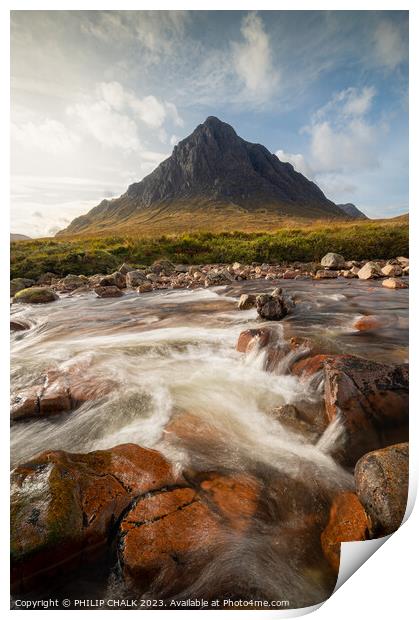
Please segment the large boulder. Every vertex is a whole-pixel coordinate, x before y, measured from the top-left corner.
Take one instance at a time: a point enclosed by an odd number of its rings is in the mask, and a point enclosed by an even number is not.
[[[365,280],[378,278],[383,276],[383,274],[380,267],[377,263],[373,262],[367,262],[357,273],[359,279]]]
[[[35,284],[34,280],[27,278],[15,278],[10,281],[10,297],[12,297],[18,292],[24,289],[29,288],[35,285]]]
[[[346,432],[346,444],[342,459],[349,464],[355,464],[359,457],[372,450],[406,439],[408,435],[408,413],[409,395],[408,364],[398,365],[385,364],[350,355],[326,357],[323,362],[325,393],[325,405],[328,418],[330,422],[339,417],[343,424]]]
[[[13,301],[16,303],[27,303],[32,304],[49,303],[59,299],[58,295],[50,289],[45,287],[32,287],[21,290],[14,295]]]
[[[147,282],[146,273],[143,271],[139,270],[135,270],[133,271],[129,271],[126,275],[126,283],[127,287],[135,288],[139,286],[145,282]]]
[[[365,454],[357,463],[355,469],[355,480],[357,495],[371,519],[375,537],[390,534],[397,530],[401,524],[405,513],[408,493],[409,469],[409,452],[408,443],[401,443]]]
[[[82,454],[73,454],[61,451],[47,451],[13,470],[11,482],[11,549],[13,589],[19,591],[27,590],[52,575],[66,574],[69,568],[74,568],[101,558],[106,548],[112,529],[123,511],[134,497],[156,492],[177,482],[170,465],[160,453],[131,444],[124,444],[111,449]]]
[[[321,261],[321,266],[326,267],[332,269],[341,269],[345,267],[345,260],[342,255],[330,252],[323,257]]]
[[[321,542],[324,555],[335,572],[339,573],[341,542],[358,541],[362,541],[370,538],[371,522],[356,494],[349,492],[344,492],[337,495],[333,501],[330,511],[329,521],[321,536]]]
[[[288,314],[289,306],[282,292],[282,289],[279,288],[274,290],[272,294],[261,294],[256,297],[256,308],[260,317],[266,320],[281,320]]]

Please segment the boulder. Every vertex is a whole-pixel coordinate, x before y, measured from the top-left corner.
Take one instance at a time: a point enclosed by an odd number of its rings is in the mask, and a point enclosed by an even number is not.
[[[88,283],[88,279],[86,276],[82,276],[69,274],[62,279],[57,283],[58,290],[63,291],[73,291],[80,287],[85,285]]]
[[[124,263],[118,268],[118,272],[123,273],[121,274],[126,275],[129,273],[127,272],[135,271],[138,269],[134,266],[128,263]]]
[[[107,285],[105,286],[95,286],[93,290],[98,297],[103,298],[119,297],[123,295],[123,293],[121,289],[120,288],[116,286]]]
[[[18,292],[31,287],[35,285],[35,281],[31,279],[27,278],[15,278],[10,281],[10,297],[13,297]]]
[[[324,354],[317,354],[317,355],[305,358],[297,361],[292,365],[291,370],[292,374],[294,374],[303,378],[310,378],[317,373],[323,370],[326,359],[328,359],[328,356]]]
[[[242,294],[239,300],[238,305],[238,309],[241,310],[247,310],[252,308],[255,307],[256,303],[256,295],[250,294]]]
[[[323,257],[321,261],[321,266],[326,267],[332,269],[341,269],[345,267],[345,260],[343,256],[332,252],[330,252]]]
[[[334,498],[330,511],[329,521],[321,536],[321,542],[324,555],[327,560],[335,572],[339,573],[341,542],[362,541],[370,538],[371,522],[358,498],[356,494],[349,492],[342,492]]]
[[[204,283],[205,287],[226,285],[234,281],[234,277],[229,273],[227,269],[214,269],[209,271],[206,275]]]
[[[252,523],[252,517],[258,508],[259,483],[251,477],[243,474],[228,475],[204,474],[195,480],[192,487],[169,488],[140,498],[126,514],[121,522],[118,545],[118,557],[124,579],[128,585],[142,590],[154,582],[163,582],[170,593],[178,592],[194,583],[197,572],[218,555],[223,548],[223,532],[236,532],[243,535]],[[187,568],[193,565],[193,574]]]
[[[359,279],[365,280],[378,278],[383,276],[380,266],[377,263],[373,262],[367,262],[357,273]]]
[[[402,276],[403,274],[403,269],[399,266],[401,265],[393,264],[388,264],[381,268],[382,274],[388,277],[395,277]]]
[[[346,432],[346,440],[342,460],[347,464],[355,464],[359,457],[367,452],[406,439],[408,435],[408,405],[409,401],[408,378],[408,364],[396,365],[385,364],[350,355],[328,356],[323,361],[326,412],[330,422],[340,417]]]
[[[117,287],[121,289],[126,288],[126,276],[120,272],[117,271],[109,275],[103,276],[98,279],[97,285],[100,287]]]
[[[326,279],[337,278],[339,274],[338,271],[332,270],[318,270],[315,275],[315,279]]]
[[[266,347],[266,346],[275,339],[272,331],[266,328],[260,328],[258,329],[249,329],[244,331],[240,333],[238,341],[236,347],[237,351],[245,353],[245,352],[249,351],[256,346],[260,348]]]
[[[388,278],[382,281],[382,286],[392,289],[406,289],[408,288],[408,284],[402,280],[394,278]]]
[[[66,574],[68,570],[102,558],[115,523],[134,497],[154,493],[177,482],[170,465],[160,453],[130,443],[106,450],[97,451],[86,454],[74,454],[61,451],[47,451],[13,470],[11,484],[11,549],[13,590],[23,591],[53,575]]]
[[[126,274],[126,283],[127,287],[135,288],[147,281],[146,275],[144,271],[139,270],[135,270],[127,273]]]
[[[288,313],[288,305],[282,293],[282,289],[275,289],[272,294],[261,294],[256,297],[256,308],[260,317],[266,320],[275,320],[275,321],[283,319]]]
[[[162,259],[163,260],[158,260],[153,263],[151,267],[151,270],[154,274],[159,275],[169,276],[175,273],[176,269],[174,264],[168,260]]]
[[[27,303],[34,304],[45,303],[49,303],[59,299],[58,295],[50,289],[45,287],[34,287],[21,290],[14,295],[13,301],[16,303]]]
[[[364,455],[357,463],[355,469],[355,482],[357,495],[371,519],[375,537],[391,534],[401,525],[405,512],[407,503],[409,474],[409,450],[408,443],[400,443]]]

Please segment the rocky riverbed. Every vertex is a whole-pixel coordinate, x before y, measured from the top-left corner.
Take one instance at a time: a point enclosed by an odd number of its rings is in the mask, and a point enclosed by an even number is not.
[[[161,262],[149,269],[124,267],[109,276],[55,278],[47,273],[41,282],[11,282],[16,303],[12,303],[12,588],[20,597],[125,598],[160,601],[162,606],[196,597],[208,600],[288,600],[290,607],[303,607],[324,600],[333,590],[338,570],[340,541],[366,539],[395,531],[403,518],[408,483],[408,322],[407,259],[352,265],[333,255],[318,265],[199,266],[190,269]],[[260,311],[277,288],[288,309],[279,320],[267,320]],[[44,302],[21,296],[18,291],[49,290]],[[403,285],[392,291],[381,285],[389,276]],[[368,272],[371,277],[343,274],[353,269]],[[237,309],[242,294],[250,299],[244,309]]]

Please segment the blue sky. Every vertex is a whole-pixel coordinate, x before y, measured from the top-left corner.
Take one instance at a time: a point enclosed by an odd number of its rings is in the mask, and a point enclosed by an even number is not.
[[[264,11],[122,12],[83,11],[13,11],[11,21],[12,149],[12,230],[32,236],[51,235],[104,198],[122,194],[129,183],[140,180],[170,154],[174,144],[189,133],[210,114],[230,123],[244,139],[261,143],[318,184],[329,198],[337,202],[353,202],[371,217],[388,217],[408,211],[408,13],[404,11]]]

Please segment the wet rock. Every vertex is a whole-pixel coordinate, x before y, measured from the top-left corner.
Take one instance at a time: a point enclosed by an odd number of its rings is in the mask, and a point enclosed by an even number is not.
[[[15,591],[24,591],[46,578],[101,558],[105,551],[108,539],[115,522],[134,497],[156,491],[177,483],[170,466],[160,453],[131,444],[124,444],[111,449],[82,454],[73,454],[61,451],[46,451],[28,462],[20,465],[12,472],[11,493],[11,536],[12,580]]]
[[[143,283],[137,288],[137,292],[140,293],[145,293],[150,292],[153,290],[153,286],[151,282],[147,281]]]
[[[252,308],[255,307],[256,303],[256,295],[250,294],[242,294],[239,300],[238,305],[238,309],[241,310],[247,310]]]
[[[402,268],[399,265],[395,264],[388,264],[381,268],[382,274],[388,277],[393,277],[402,276],[403,272]]]
[[[292,365],[291,370],[292,373],[303,378],[305,377],[308,378],[323,370],[325,362],[328,356],[324,354],[317,354],[317,355],[308,357],[297,361]]]
[[[408,432],[408,364],[394,365],[380,363],[350,355],[328,356],[323,362],[326,412],[330,422],[339,416],[345,428],[345,446],[342,460],[348,464],[355,464],[359,457],[372,450],[406,439]]]
[[[276,419],[280,423],[288,430],[302,436],[310,443],[316,443],[324,429],[319,429],[307,421],[304,414],[294,405],[290,404],[286,404],[275,408],[269,414]]]
[[[332,504],[330,511],[329,521],[327,526],[321,535],[321,542],[324,555],[335,572],[339,573],[341,542],[362,541],[370,538],[370,534],[371,522],[358,498],[356,494],[349,492],[343,492],[336,496]]]
[[[288,306],[287,302],[282,294],[282,289],[276,289],[271,295],[267,294],[261,294],[256,297],[256,308],[260,317],[266,320],[275,320],[275,321],[283,319],[288,313]]]
[[[39,416],[40,412],[40,405],[39,398],[43,389],[43,385],[35,385],[20,391],[13,396],[11,400],[11,419],[16,420]]]
[[[394,278],[388,278],[382,281],[382,286],[383,286],[390,289],[404,289],[408,288],[408,284],[402,280]]]
[[[134,270],[136,271],[131,271],[126,274],[126,283],[127,287],[135,288],[139,286],[145,282],[147,282],[147,280],[145,272],[140,270]]]
[[[28,303],[32,304],[45,303],[49,303],[59,299],[58,295],[55,292],[48,288],[42,287],[33,287],[21,290],[14,295],[13,301],[16,303]]]
[[[31,279],[27,278],[15,278],[10,281],[10,297],[13,297],[18,292],[31,287],[35,285],[35,281]]]
[[[318,270],[315,275],[315,279],[328,279],[337,278],[339,274],[338,271],[332,270]]]
[[[30,325],[26,321],[19,319],[11,319],[10,322],[10,331],[24,331],[30,329]]]
[[[344,257],[336,253],[330,252],[323,257],[321,261],[321,266],[326,267],[332,269],[341,269],[345,267],[345,261]]]
[[[93,289],[96,295],[101,298],[104,298],[119,297],[123,295],[123,293],[119,287],[115,286],[107,285],[105,286],[97,286]]]
[[[378,329],[384,326],[383,320],[378,317],[373,315],[363,316],[359,318],[354,322],[353,326],[355,330],[362,331],[366,331]]]
[[[387,535],[396,531],[402,522],[407,504],[409,471],[409,450],[408,443],[400,443],[364,455],[357,463],[355,469],[355,477],[356,491],[360,500],[371,519],[375,536]]]
[[[271,342],[275,339],[272,331],[266,328],[261,328],[259,329],[249,329],[244,331],[240,333],[238,341],[236,347],[237,351],[245,353],[245,352],[249,351],[254,347],[262,348],[267,346]]]
[[[142,589],[148,587],[153,582],[164,582],[166,588],[171,592],[177,592],[193,583],[196,578],[196,571],[203,567],[221,552],[223,544],[223,532],[232,530],[243,535],[251,523],[251,519],[257,508],[259,485],[253,478],[244,475],[226,476],[215,474],[202,474],[201,479],[194,482],[193,488],[187,487],[169,489],[141,498],[125,516],[121,523],[118,550],[119,560],[125,580],[128,584]],[[191,562],[194,568],[194,576],[186,568]]]
[[[379,278],[383,275],[380,267],[377,263],[373,262],[367,262],[358,272],[358,278],[364,280]]]

